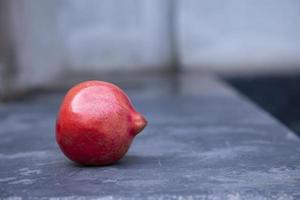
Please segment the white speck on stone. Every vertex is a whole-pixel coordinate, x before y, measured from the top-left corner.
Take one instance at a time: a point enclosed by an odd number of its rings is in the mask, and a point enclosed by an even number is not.
[[[45,157],[47,156],[47,152],[45,151],[33,151],[31,152],[26,152],[11,154],[1,154],[0,152],[0,159],[16,159],[20,158],[33,157]]]
[[[35,183],[34,182],[34,180],[30,179],[22,179],[14,181],[13,181],[8,184],[22,184],[27,185]]]
[[[22,197],[14,196],[9,197],[3,198],[3,200],[22,200]]]
[[[11,181],[16,179],[16,177],[7,177],[5,178],[0,178],[0,182],[6,182]]]
[[[104,183],[117,183],[119,181],[115,179],[108,179],[101,182]]]
[[[289,131],[285,136],[286,140],[295,141],[299,141],[299,138],[293,133]]]
[[[139,187],[143,188],[156,186],[165,184],[166,182],[166,180],[156,180],[158,179],[149,180],[139,179],[141,180],[133,179],[131,180],[125,180],[115,183],[118,185],[122,186],[126,186],[130,185],[134,187]]]
[[[85,196],[68,196],[64,197],[54,197],[46,198],[44,199],[55,200],[114,200],[123,199],[121,198],[115,198],[112,196],[97,197]]]
[[[286,166],[283,166],[279,167],[274,167],[270,168],[269,172],[274,173],[288,172],[289,170]]]
[[[61,163],[65,163],[65,161],[63,160],[61,161],[55,161],[47,162],[39,163],[35,163],[35,166],[40,166],[49,165],[53,165]]]
[[[182,155],[184,156],[188,156],[197,157],[206,160],[211,160],[228,159],[233,159],[242,155],[246,153],[255,152],[257,151],[257,148],[252,146],[238,146],[236,147],[217,148],[216,148],[209,151],[201,152],[195,152]]]
[[[41,174],[41,170],[39,169],[35,169],[31,170],[28,168],[21,168],[23,169],[19,169],[21,175],[25,176],[29,176],[33,174]]]
[[[277,196],[277,200],[294,200],[294,197],[288,194],[282,193],[284,194],[280,194]]]
[[[234,194],[228,194],[227,196],[228,200],[240,200],[241,198],[240,199],[240,194],[238,193]]]
[[[158,162],[159,167],[162,167],[161,161],[159,159]]]

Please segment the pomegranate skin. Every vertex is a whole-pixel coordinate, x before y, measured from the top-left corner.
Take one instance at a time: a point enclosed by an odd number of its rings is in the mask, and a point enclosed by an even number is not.
[[[144,117],[135,110],[126,94],[120,88],[113,84],[101,81],[86,81],[72,87],[67,93],[61,105],[56,121],[56,140],[61,150],[70,160],[83,165],[106,165],[114,163],[121,159],[127,152],[133,139],[139,132],[143,130],[147,123]]]

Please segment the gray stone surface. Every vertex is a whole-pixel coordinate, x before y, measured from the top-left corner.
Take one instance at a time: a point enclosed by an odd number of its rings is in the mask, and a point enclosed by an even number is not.
[[[208,77],[184,77],[147,79],[136,81],[118,81],[122,87],[126,90],[139,111],[145,114],[149,122],[148,126],[135,140],[130,150],[124,159],[114,165],[103,167],[85,167],[74,164],[65,158],[59,150],[54,137],[54,126],[56,113],[63,94],[59,93],[40,94],[23,101],[0,105],[0,199],[47,199],[51,197],[59,199],[204,199],[218,200],[225,199],[231,200],[248,199],[300,199],[300,141],[295,135],[268,114],[216,80]]]

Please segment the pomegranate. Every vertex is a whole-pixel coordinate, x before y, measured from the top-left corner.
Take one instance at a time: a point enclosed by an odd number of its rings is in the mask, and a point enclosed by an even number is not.
[[[87,81],[76,85],[68,91],[61,105],[56,122],[56,140],[63,153],[71,160],[77,163],[85,165],[106,165],[114,163],[121,159],[125,155],[129,148],[134,137],[143,130],[147,123],[144,117],[135,110],[126,94],[120,88],[113,84],[101,81]]]

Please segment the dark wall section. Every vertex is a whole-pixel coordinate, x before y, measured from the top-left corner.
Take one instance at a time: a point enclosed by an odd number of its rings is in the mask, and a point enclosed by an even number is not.
[[[233,78],[225,78],[229,83],[240,91],[277,118],[291,129],[295,131],[300,136],[300,74],[296,74],[298,75],[280,77],[282,76],[265,76],[255,77]]]

